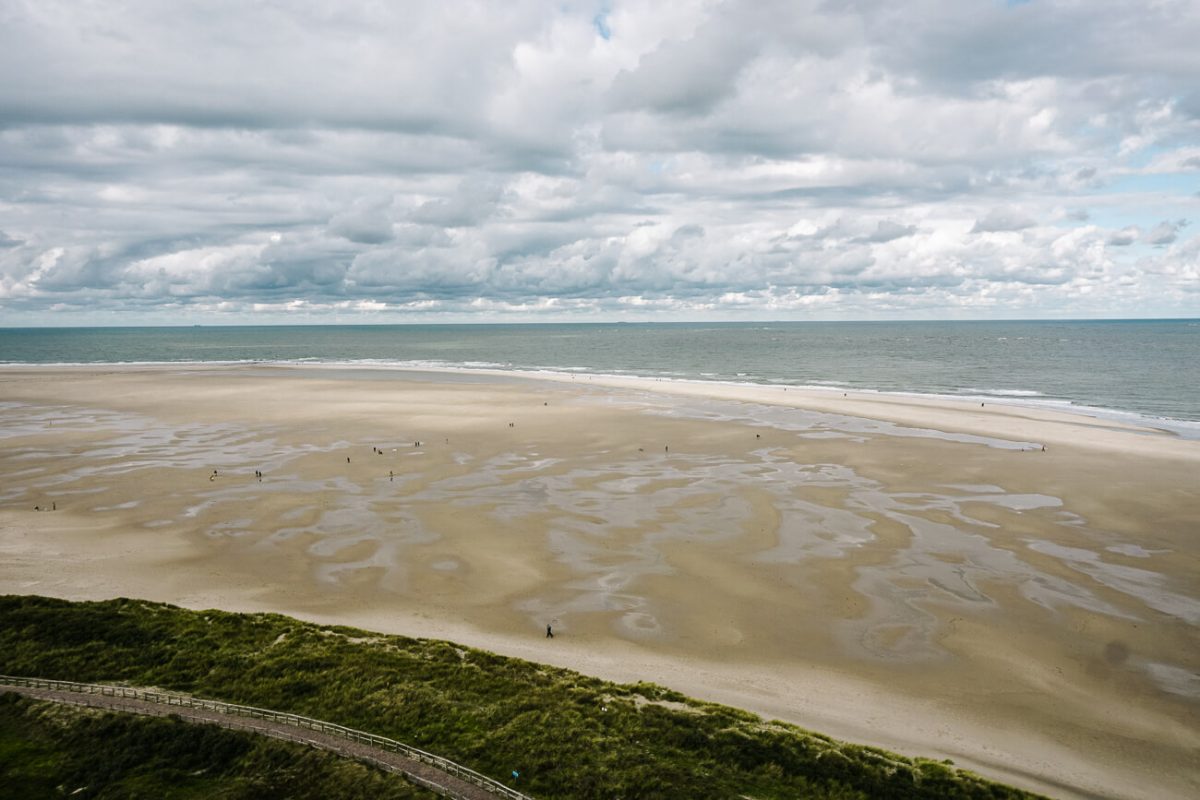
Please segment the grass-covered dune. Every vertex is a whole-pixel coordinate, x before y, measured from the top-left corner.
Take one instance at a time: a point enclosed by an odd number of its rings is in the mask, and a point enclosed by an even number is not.
[[[249,733],[161,718],[84,709],[30,700],[14,694],[0,695],[0,800],[51,800],[68,796],[80,800],[276,800],[434,800],[436,795],[376,769],[299,744],[283,742]]]
[[[905,758],[877,749],[838,742],[781,722],[766,722],[748,712],[693,700],[652,684],[618,685],[566,670],[504,657],[447,642],[381,635],[349,628],[312,625],[279,615],[189,611],[164,604],[122,599],[84,604],[27,596],[0,596],[0,673],[163,688],[226,701],[298,713],[381,734],[458,761],[540,798],[797,798],[1011,798],[1031,796],[939,762]]]

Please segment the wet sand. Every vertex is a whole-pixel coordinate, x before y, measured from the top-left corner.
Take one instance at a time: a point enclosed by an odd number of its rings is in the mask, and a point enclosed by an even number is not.
[[[1200,789],[1200,443],[1112,422],[1039,409],[875,395],[582,377],[251,367],[127,367],[0,369],[0,591],[84,599],[132,595],[197,607],[274,611],[409,635],[441,637],[619,680],[646,680],[845,738],[953,761],[999,779],[1061,797],[1192,797]]]

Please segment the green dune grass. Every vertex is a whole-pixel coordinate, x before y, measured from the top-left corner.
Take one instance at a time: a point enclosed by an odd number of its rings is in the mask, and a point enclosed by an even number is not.
[[[30,700],[12,693],[0,695],[0,800],[48,800],[67,796],[83,800],[312,800],[432,800],[435,795],[373,768],[298,744],[286,743],[249,733],[173,720],[77,708]]]
[[[301,714],[380,734],[450,758],[539,798],[1020,798],[1033,796],[936,761],[905,758],[879,749],[844,743],[778,721],[764,721],[748,712],[695,700],[651,684],[618,685],[567,670],[500,656],[447,642],[382,635],[344,627],[318,626],[278,615],[195,611],[135,600],[76,603],[38,597],[4,596],[0,598],[0,673],[159,688]]]

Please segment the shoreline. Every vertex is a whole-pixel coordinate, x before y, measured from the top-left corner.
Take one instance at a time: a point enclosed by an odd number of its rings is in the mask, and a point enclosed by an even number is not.
[[[412,371],[266,365],[218,367],[0,369],[0,399],[12,402],[2,467],[11,491],[0,502],[0,591],[90,600],[129,595],[196,608],[280,612],[304,619],[460,643],[620,681],[646,680],[841,738],[926,757],[946,757],[981,774],[1060,797],[1184,797],[1200,778],[1178,755],[1199,742],[1195,697],[1176,696],[1163,680],[1193,667],[1185,644],[1195,637],[1195,553],[1188,538],[1198,501],[1185,476],[1200,458],[1198,442],[1078,415],[805,391],[578,375]],[[539,621],[554,616],[558,638],[542,641]],[[55,515],[29,511],[42,498],[57,500]],[[266,483],[245,475],[263,466]]]
[[[796,384],[730,380],[674,375],[640,375],[589,371],[591,368],[535,367],[508,367],[501,365],[459,365],[447,362],[359,360],[285,360],[89,362],[0,362],[0,373],[30,369],[64,370],[213,369],[237,369],[246,368],[391,372],[414,374],[484,376],[499,378],[569,382],[583,379],[614,388],[651,388],[656,385],[669,394],[671,385],[714,389],[713,396],[727,396],[728,391],[794,392],[819,402],[845,395],[865,403],[874,399],[883,404],[941,404],[961,410],[972,409],[976,403],[987,404],[996,409],[1013,409],[1041,415],[1088,419],[1103,427],[1120,427],[1196,441],[1200,440],[1200,419],[1158,416],[1127,409],[1076,404],[1073,400],[1046,397],[1038,392],[1009,392],[994,394],[960,394],[853,387],[840,385]],[[704,391],[681,391],[680,394],[703,395]]]
[[[638,392],[676,397],[755,403],[886,422],[945,433],[958,433],[1016,440],[1040,437],[1049,443],[1200,461],[1200,421],[1195,438],[1180,435],[1177,431],[1124,419],[1092,415],[1075,407],[1060,409],[1004,401],[980,402],[980,412],[972,399],[943,395],[826,389],[822,387],[713,381],[685,378],[630,376],[554,371],[531,371],[466,367],[414,367],[387,365],[374,366],[336,362],[307,364],[270,362],[253,365],[262,369],[305,372],[312,371],[399,373],[418,379],[426,375],[488,378],[500,381],[517,380]],[[1140,416],[1134,412],[1112,411],[1114,415]],[[206,362],[196,362],[187,369],[203,369]],[[1091,434],[1093,438],[1080,440],[1080,433]],[[1186,419],[1168,421],[1188,424]]]

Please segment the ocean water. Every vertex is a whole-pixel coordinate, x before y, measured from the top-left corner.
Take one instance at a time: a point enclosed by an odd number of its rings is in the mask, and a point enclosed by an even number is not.
[[[1064,321],[810,323],[446,325],[381,325],[0,329],[0,364],[39,364],[195,362],[320,363],[548,370],[939,395],[1043,406],[1074,407],[1097,414],[1137,417],[1189,436],[1200,436],[1200,320]]]

